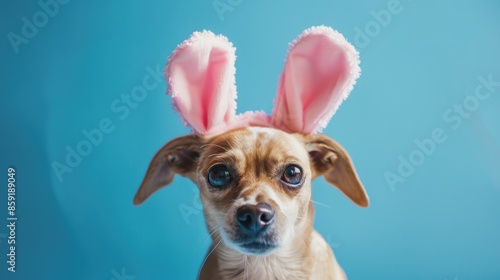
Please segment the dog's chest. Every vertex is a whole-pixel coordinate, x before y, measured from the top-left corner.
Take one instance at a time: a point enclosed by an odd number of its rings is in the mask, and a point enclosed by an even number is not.
[[[221,267],[221,276],[225,279],[254,280],[271,279],[307,279],[307,274],[303,269],[303,265],[285,265],[280,262],[276,262],[269,259],[268,260],[261,262],[250,263],[248,262],[242,267],[230,269],[225,269]]]
[[[234,257],[229,260],[222,258],[219,262],[219,270],[223,279],[255,280],[268,279],[307,279],[310,272],[308,267],[302,258],[291,256],[281,256],[272,255],[264,257],[253,257],[243,256],[234,258]]]

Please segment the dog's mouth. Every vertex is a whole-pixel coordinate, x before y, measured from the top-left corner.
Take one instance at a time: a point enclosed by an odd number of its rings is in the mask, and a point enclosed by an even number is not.
[[[226,244],[235,249],[241,253],[245,255],[254,255],[258,256],[267,255],[271,253],[280,247],[280,243],[273,234],[267,234],[262,236],[256,237],[251,237],[240,234],[231,235],[223,231],[221,233],[223,239]]]
[[[256,255],[264,255],[268,254],[278,247],[278,244],[275,243],[270,241],[262,240],[254,240],[252,241],[244,242],[236,244],[238,248],[241,252],[245,254]]]

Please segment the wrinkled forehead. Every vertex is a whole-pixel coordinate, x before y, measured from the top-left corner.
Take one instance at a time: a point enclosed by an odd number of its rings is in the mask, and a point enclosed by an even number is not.
[[[302,143],[294,136],[280,130],[269,128],[252,127],[230,131],[214,137],[204,147],[202,157],[204,162],[205,168],[217,163],[236,164],[239,169],[258,171],[262,170],[271,172],[278,165],[283,163],[308,164],[308,155]]]

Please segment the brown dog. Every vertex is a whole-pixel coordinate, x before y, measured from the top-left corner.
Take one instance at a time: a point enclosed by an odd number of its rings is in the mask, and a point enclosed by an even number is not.
[[[229,131],[215,136],[202,136],[190,135],[177,138],[168,143],[156,154],[134,199],[134,204],[141,204],[154,192],[172,182],[175,174],[190,178],[199,188],[207,225],[213,243],[201,268],[199,279],[346,279],[345,274],[337,262],[331,249],[322,237],[313,229],[314,207],[311,198],[311,181],[320,176],[324,176],[326,181],[334,185],[359,206],[368,207],[369,199],[357,175],[348,153],[335,141],[321,134],[290,134],[277,129],[258,127],[249,127]]]

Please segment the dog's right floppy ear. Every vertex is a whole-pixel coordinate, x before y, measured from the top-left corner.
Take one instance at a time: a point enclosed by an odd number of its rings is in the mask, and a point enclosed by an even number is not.
[[[349,155],[345,149],[338,143],[332,139],[322,134],[313,134],[305,137],[305,145],[310,157],[312,165],[313,177],[324,176],[325,180],[336,187],[356,204],[362,207],[368,207],[369,203],[369,198],[359,178]]]
[[[202,136],[188,135],[174,139],[161,148],[154,157],[149,166],[145,177],[134,198],[134,204],[137,205],[141,204],[150,196],[159,189],[171,183],[176,173],[186,177],[196,170],[197,161],[201,153],[201,147],[203,140]]]

